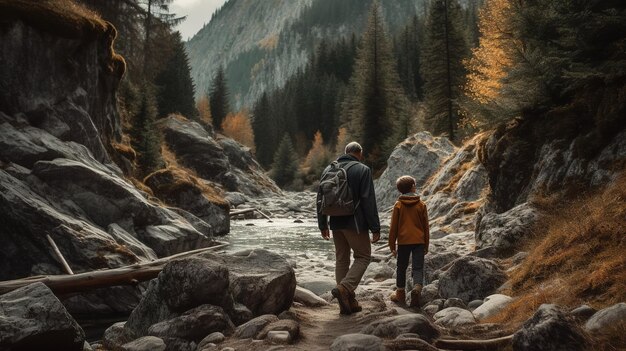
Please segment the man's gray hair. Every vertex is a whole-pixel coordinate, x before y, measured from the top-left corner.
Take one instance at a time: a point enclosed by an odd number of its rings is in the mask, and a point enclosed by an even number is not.
[[[348,143],[345,148],[345,152],[346,154],[359,153],[363,151],[363,149],[361,145],[357,142],[355,141],[351,141],[353,142]]]

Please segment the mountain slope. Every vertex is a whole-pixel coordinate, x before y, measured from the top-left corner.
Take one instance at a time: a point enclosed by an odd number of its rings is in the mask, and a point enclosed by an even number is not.
[[[231,92],[231,98],[235,107],[248,106],[264,91],[280,86],[300,68],[304,66],[316,44],[323,38],[337,38],[341,36],[359,35],[365,23],[367,12],[373,0],[314,0],[292,1],[280,0],[266,1],[244,0],[230,0],[215,14],[210,23],[197,33],[186,45],[192,69],[192,76],[195,82],[197,95],[204,93],[210,85],[214,73],[219,65],[224,65]],[[423,14],[425,1],[398,0],[382,2],[383,12],[388,30],[392,32],[404,25],[416,14]]]

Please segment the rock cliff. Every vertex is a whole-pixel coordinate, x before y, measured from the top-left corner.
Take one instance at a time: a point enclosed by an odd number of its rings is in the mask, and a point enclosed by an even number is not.
[[[130,164],[118,152],[122,134],[117,108],[116,90],[125,70],[124,60],[112,50],[117,30],[110,24],[79,8],[52,8],[49,3],[0,2],[0,137],[0,281],[41,274],[63,274],[64,270],[52,251],[47,235],[54,241],[74,272],[127,265],[211,245],[213,235],[227,234],[229,227],[228,204],[223,198],[222,188],[238,190],[252,196],[264,192],[279,192],[278,188],[264,174],[247,149],[227,138],[219,137],[188,121],[179,128],[164,129],[165,138],[181,162],[201,159],[211,163],[198,171],[203,179],[179,169],[161,170],[147,179],[148,187],[139,188],[125,175]],[[141,288],[125,287],[106,289],[64,300],[70,312],[93,313],[129,312],[139,300]],[[173,132],[178,141],[190,141],[193,147],[179,149],[170,137]]]

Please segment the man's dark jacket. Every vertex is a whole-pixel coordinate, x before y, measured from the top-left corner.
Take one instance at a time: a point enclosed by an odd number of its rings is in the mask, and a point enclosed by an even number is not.
[[[372,232],[380,232],[380,224],[377,207],[372,176],[370,168],[359,162],[357,158],[351,155],[345,154],[336,159],[345,169],[348,162],[354,161],[358,162],[347,170],[347,180],[355,200],[359,203],[354,215],[344,216],[330,216],[330,230],[347,229],[357,230],[357,224],[359,232],[364,232],[369,229]],[[317,211],[318,226],[320,230],[328,229],[328,216],[320,214],[320,205],[318,202]],[[324,170],[323,174],[329,170],[330,165]]]

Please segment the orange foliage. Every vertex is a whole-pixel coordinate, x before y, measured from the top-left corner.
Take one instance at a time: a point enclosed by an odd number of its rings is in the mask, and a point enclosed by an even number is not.
[[[340,155],[344,153],[344,151],[345,147],[348,142],[348,133],[347,128],[343,127],[340,127],[338,131],[337,139],[336,143],[336,147],[335,151],[337,155]]]
[[[222,132],[227,136],[250,148],[253,152],[255,151],[254,134],[249,116],[248,111],[244,109],[234,114],[232,113],[228,114],[222,124]]]
[[[201,121],[208,125],[212,125],[212,118],[209,99],[207,95],[202,95],[196,104],[196,107],[199,113],[199,117]]]
[[[315,168],[320,166],[320,164],[325,164],[327,160],[330,156],[329,150],[325,147],[322,135],[320,131],[317,131],[314,136],[314,139],[311,148],[302,164],[302,168],[305,169]]]
[[[495,100],[499,95],[502,85],[501,81],[512,64],[513,56],[517,46],[511,33],[513,33],[511,19],[513,15],[514,7],[513,0],[487,0],[480,12],[479,19],[479,27],[481,35],[478,48],[473,49],[473,55],[467,64],[469,72],[467,76],[467,84],[466,89],[469,95],[480,103],[484,103]]]

